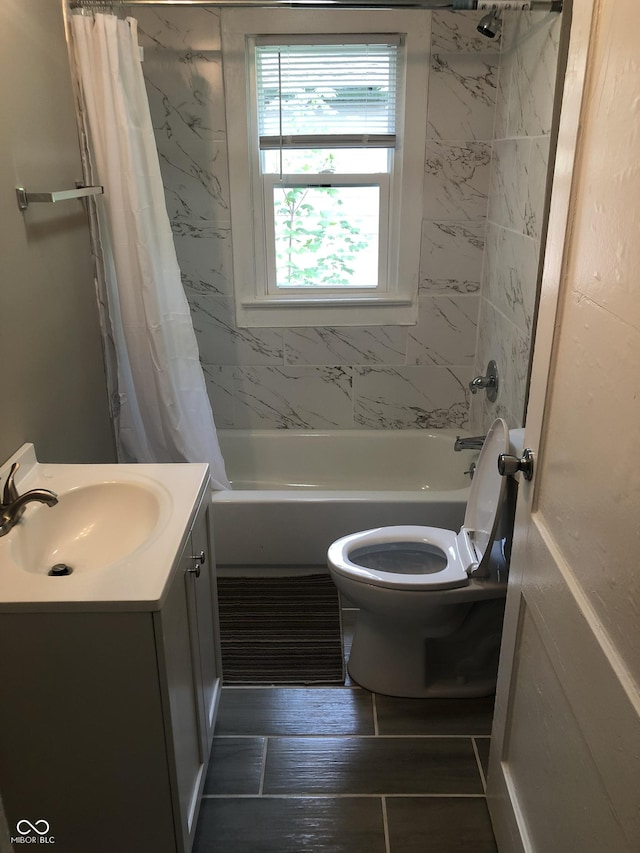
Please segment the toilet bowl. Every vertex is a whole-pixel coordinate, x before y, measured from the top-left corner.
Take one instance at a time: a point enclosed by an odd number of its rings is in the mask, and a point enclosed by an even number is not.
[[[489,695],[495,690],[515,497],[515,482],[498,474],[497,455],[509,452],[510,436],[505,420],[496,419],[489,430],[478,459],[461,531],[414,525],[383,527],[351,534],[333,542],[328,551],[329,571],[339,591],[359,609],[347,671],[355,682],[374,692],[405,697],[467,697]]]

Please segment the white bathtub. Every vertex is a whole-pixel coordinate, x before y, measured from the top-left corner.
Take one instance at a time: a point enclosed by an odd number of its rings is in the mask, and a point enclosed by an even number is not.
[[[398,430],[394,431],[372,430],[302,431],[284,430],[218,430],[218,436],[233,490],[214,493],[212,499],[216,559],[219,565],[272,566],[325,566],[327,548],[334,540],[351,532],[388,524],[422,524],[459,530],[468,494],[469,476],[464,473],[478,453],[453,451],[455,431]]]

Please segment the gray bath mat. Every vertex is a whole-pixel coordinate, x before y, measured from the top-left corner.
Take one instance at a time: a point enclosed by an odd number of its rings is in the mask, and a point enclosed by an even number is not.
[[[341,627],[340,605],[337,591],[329,575],[316,574],[291,577],[221,577],[218,582],[223,678],[224,684],[343,684],[345,675]]]

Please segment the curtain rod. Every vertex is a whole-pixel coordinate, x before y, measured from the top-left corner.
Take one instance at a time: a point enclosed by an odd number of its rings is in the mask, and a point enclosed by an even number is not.
[[[449,9],[457,11],[483,10],[488,11],[538,11],[561,12],[563,7],[563,0],[105,0],[71,0],[70,4],[71,8],[153,6],[172,6],[229,7],[337,9],[417,9],[430,10]]]

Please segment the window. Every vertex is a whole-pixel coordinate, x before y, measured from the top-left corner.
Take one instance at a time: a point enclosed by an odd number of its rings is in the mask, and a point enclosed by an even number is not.
[[[429,18],[422,12],[328,12],[224,9],[222,13],[223,50],[228,134],[237,323],[241,326],[364,325],[415,322],[421,224]]]

